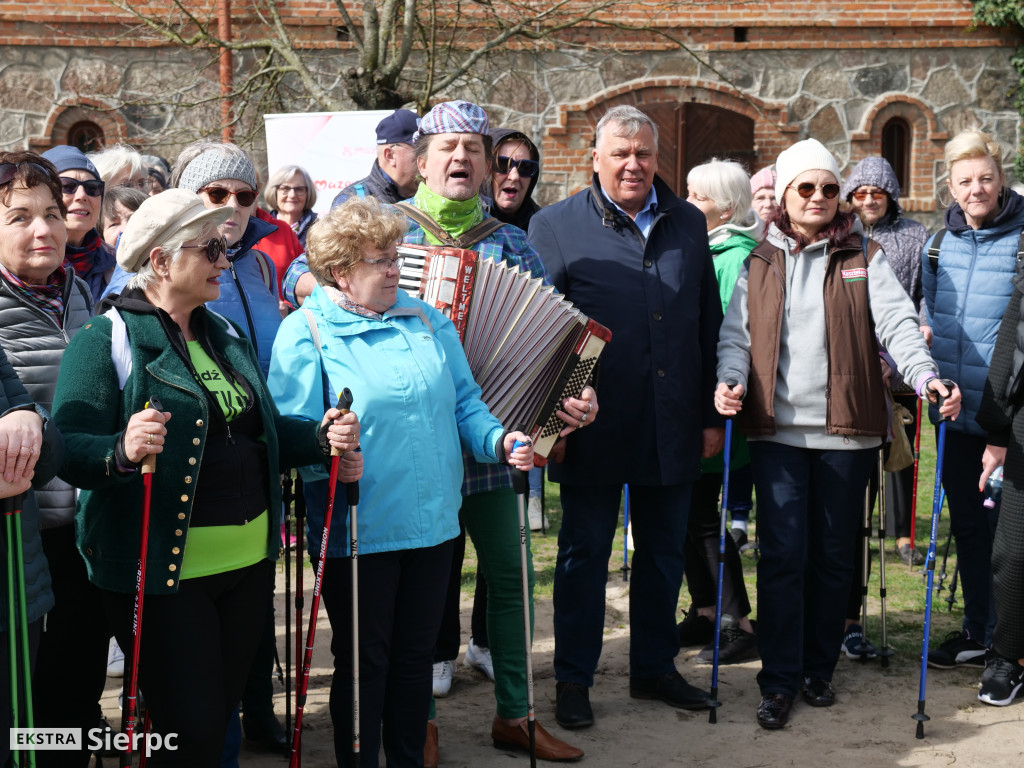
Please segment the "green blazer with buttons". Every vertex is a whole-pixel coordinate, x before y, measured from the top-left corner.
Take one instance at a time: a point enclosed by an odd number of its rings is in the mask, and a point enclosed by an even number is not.
[[[154,395],[173,416],[167,423],[168,432],[164,450],[158,455],[152,486],[146,594],[171,594],[177,592],[198,474],[202,469],[209,417],[207,396],[176,350],[157,314],[121,311],[132,360],[131,373],[120,389],[118,368],[111,355],[113,323],[109,317],[97,316],[80,330],[67,348],[60,369],[54,403],[54,420],[65,437],[66,451],[60,477],[81,490],[76,516],[77,543],[87,565],[90,580],[102,589],[130,594],[135,589],[143,496],[142,472],[119,473],[114,458],[114,445],[132,414],[141,410]],[[319,422],[280,415],[267,388],[253,348],[234,323],[201,307],[197,312],[206,312],[208,341],[228,365],[248,380],[263,418],[267,448],[270,522],[266,551],[268,559],[277,559],[280,551],[281,488],[278,481],[281,469],[324,462],[317,440]]]

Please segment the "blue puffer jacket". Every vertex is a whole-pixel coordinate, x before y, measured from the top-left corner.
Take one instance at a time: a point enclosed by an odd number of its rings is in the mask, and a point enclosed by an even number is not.
[[[463,471],[462,450],[468,451],[477,462],[495,463],[503,428],[484,406],[453,324],[439,312],[399,290],[396,302],[379,321],[338,307],[319,285],[301,307],[312,312],[323,345],[322,358],[330,383],[332,400],[346,386],[353,392],[353,409],[360,417],[364,472],[359,484],[358,536],[360,553],[373,553],[435,546],[458,535]],[[306,312],[298,311],[286,318],[275,342],[268,387],[283,415],[310,417],[325,412],[320,353],[314,345]],[[348,556],[347,516],[336,505],[328,551],[330,557]],[[310,532],[322,531],[324,506],[310,502],[308,509]],[[322,471],[301,470],[308,485],[326,476]]]
[[[207,306],[240,326],[254,345],[264,377],[268,373],[273,342],[282,319],[276,293],[267,288],[267,284],[277,286],[275,267],[266,255],[257,256],[253,247],[259,240],[276,231],[276,226],[252,216],[242,237],[229,253],[231,268],[222,273],[220,280],[221,296]],[[120,294],[131,276],[118,266],[103,295]]]
[[[990,362],[1000,323],[1013,290],[1011,279],[1014,275],[1019,238],[1024,224],[1024,198],[1008,188],[1003,190],[1003,204],[1000,212],[985,228],[974,230],[967,224],[961,207],[954,203],[945,214],[946,234],[942,242],[937,268],[933,269],[927,254],[934,236],[927,243],[923,254],[922,281],[928,321],[934,334],[931,352],[942,377],[954,380],[961,388],[963,399],[960,416],[948,427],[974,435],[983,436],[987,433],[974,421],[980,406]],[[938,421],[937,409],[930,407],[930,416],[934,424]]]
[[[27,605],[27,621],[31,623],[38,620],[53,607],[54,602],[48,565],[40,538],[40,515],[34,492],[30,490],[24,500],[21,511],[22,543]],[[0,418],[13,411],[33,408],[44,417],[44,432],[40,456],[35,468],[33,486],[40,487],[53,478],[63,459],[63,443],[57,430],[50,421],[46,412],[34,404],[8,360],[5,353],[0,348]],[[0,561],[6,566],[11,553],[5,529],[0,527]],[[8,608],[6,598],[0,601],[0,634],[8,631]],[[1,578],[6,587],[6,567]]]

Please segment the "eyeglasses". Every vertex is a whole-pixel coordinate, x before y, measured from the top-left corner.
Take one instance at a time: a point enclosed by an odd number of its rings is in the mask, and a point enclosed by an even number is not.
[[[240,206],[245,207],[251,206],[256,201],[256,192],[250,189],[241,190],[236,192],[220,187],[204,187],[197,191],[202,192],[206,192],[207,196],[212,203],[216,205],[221,205],[225,203],[230,195],[235,197]]]
[[[400,271],[407,257],[401,256],[393,258],[386,257],[377,259],[361,259],[365,263],[376,266],[378,272],[383,274],[386,273],[393,267]]]
[[[214,264],[219,260],[222,255],[226,254],[227,247],[224,238],[212,238],[206,244],[190,245],[182,245],[181,248],[196,249],[205,249],[205,256],[210,263]]]
[[[119,186],[137,189],[143,191],[147,191],[152,188],[154,181],[153,179],[147,176],[145,179],[128,180],[119,185]]]
[[[62,191],[64,195],[75,195],[79,187],[82,187],[87,195],[91,197],[99,197],[103,195],[105,184],[102,180],[89,180],[83,181],[68,177],[61,176],[60,179]]]
[[[795,186],[790,185],[786,188],[795,189],[802,198],[807,199],[811,198],[816,189],[820,189],[823,195],[827,199],[833,199],[840,193],[840,185],[836,183],[830,183],[822,185],[816,185],[809,182],[805,182]]]
[[[17,174],[17,169],[24,165],[27,165],[35,169],[47,178],[52,178],[50,171],[40,165],[33,162],[26,161],[18,164],[12,163],[0,163],[0,185],[6,184],[13,180]]]
[[[861,190],[859,190],[852,193],[853,198],[859,201],[863,201],[869,197],[875,200],[881,200],[886,197],[886,193],[883,191],[876,191],[872,192]]]
[[[279,185],[277,188],[279,194],[283,195],[292,192],[299,196],[304,196],[307,194],[308,190],[307,186],[297,186]]]
[[[538,174],[540,166],[539,162],[529,159],[521,159],[517,160],[510,157],[500,155],[495,157],[495,168],[498,173],[503,174],[509,174],[514,167],[520,176],[526,178],[532,178]]]

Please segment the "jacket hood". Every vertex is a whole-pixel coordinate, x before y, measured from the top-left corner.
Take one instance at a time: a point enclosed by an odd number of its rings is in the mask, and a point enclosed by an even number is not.
[[[250,216],[248,224],[245,231],[242,236],[233,248],[229,248],[229,254],[234,254],[239,255],[253,248],[257,242],[277,231],[277,224],[266,222],[255,216]]]
[[[1024,226],[1024,197],[1008,187],[1004,187],[1000,194],[1000,209],[996,216],[981,229],[986,230],[1000,230],[1007,227],[1019,227]],[[954,202],[946,211],[944,221],[946,228],[955,233],[961,233],[971,228],[959,203]]]
[[[756,214],[753,209],[749,209],[745,217],[739,222],[728,222],[713,229],[708,232],[709,245],[715,245],[719,244],[737,235],[742,235],[755,242],[759,241],[763,234],[763,224]]]
[[[881,157],[874,156],[865,158],[858,163],[842,186],[841,193],[842,198],[849,201],[853,193],[858,187],[868,185],[875,186],[883,190],[889,195],[891,202],[897,204],[897,209],[901,190],[896,174],[888,161]]]
[[[532,196],[538,183],[540,173],[529,180],[526,195],[521,206],[516,212],[509,214],[502,211],[493,203],[493,189],[492,185],[493,175],[489,176],[484,183],[481,190],[481,197],[491,201],[488,211],[493,216],[503,222],[516,226],[525,231],[531,218],[541,207],[533,200]],[[492,130],[489,135],[492,140],[493,154],[497,155],[497,148],[501,143],[511,140],[523,142],[528,148],[531,159],[540,162],[540,156],[539,149],[528,136],[521,131],[499,127]]]

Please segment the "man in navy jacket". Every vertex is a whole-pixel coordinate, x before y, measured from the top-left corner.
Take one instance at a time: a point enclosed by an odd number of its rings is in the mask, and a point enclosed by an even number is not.
[[[675,612],[684,566],[683,544],[687,528],[691,487],[699,473],[699,457],[715,455],[723,445],[722,421],[713,409],[717,335],[723,317],[702,213],[675,195],[657,176],[657,128],[643,112],[623,105],[610,110],[596,126],[593,186],[560,203],[541,210],[532,220],[528,237],[541,256],[555,286],[585,313],[611,329],[614,337],[603,355],[596,384],[603,408],[601,421],[568,437],[563,462],[551,465],[551,478],[560,484],[563,515],[554,585],[557,696],[556,719],[564,728],[585,727],[594,722],[588,696],[601,651],[608,566],[624,482],[629,484],[634,550],[630,596],[630,696],[657,700],[688,710],[708,707],[708,694],[684,681],[673,663],[679,649]]]

